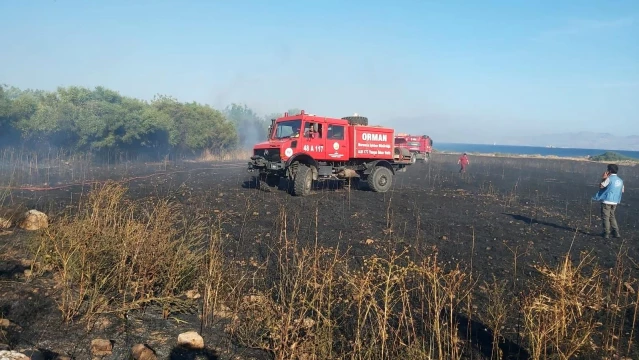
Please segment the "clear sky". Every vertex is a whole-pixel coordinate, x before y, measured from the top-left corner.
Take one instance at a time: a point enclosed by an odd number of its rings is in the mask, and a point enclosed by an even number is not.
[[[423,131],[442,141],[474,142],[479,137],[497,141],[508,136],[576,131],[598,131],[621,135],[639,134],[639,0],[570,1],[442,1],[360,1],[356,0],[292,1],[263,0],[189,1],[138,0],[132,1],[0,0],[0,82],[24,88],[54,89],[59,85],[106,86],[127,95],[150,100],[157,93],[172,95],[182,101],[199,101],[220,108],[232,102],[245,103],[262,113],[279,112],[295,107],[323,115],[339,117],[357,112],[370,117],[371,122],[392,125],[403,131]]]

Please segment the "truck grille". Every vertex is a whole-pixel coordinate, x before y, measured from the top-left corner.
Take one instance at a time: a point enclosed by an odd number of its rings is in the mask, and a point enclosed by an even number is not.
[[[254,150],[254,155],[264,157],[266,160],[271,161],[280,161],[280,149],[276,148],[272,148],[274,149],[260,149]]]

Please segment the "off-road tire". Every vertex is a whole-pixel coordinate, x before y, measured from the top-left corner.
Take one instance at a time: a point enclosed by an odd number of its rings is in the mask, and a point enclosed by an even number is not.
[[[341,118],[348,121],[350,125],[362,125],[367,126],[368,124],[368,119],[367,117],[359,116],[349,116]]]
[[[387,191],[391,188],[392,184],[393,176],[391,170],[383,166],[376,166],[368,177],[367,181],[370,189],[375,192],[383,193]]]
[[[299,164],[294,180],[293,179],[292,195],[297,196],[304,196],[309,195],[311,191],[313,180],[313,176],[311,168],[303,164]]]

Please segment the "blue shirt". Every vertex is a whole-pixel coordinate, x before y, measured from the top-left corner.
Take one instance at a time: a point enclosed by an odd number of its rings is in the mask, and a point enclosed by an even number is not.
[[[608,178],[601,182],[601,189],[594,195],[592,199],[596,201],[599,201],[605,204],[616,205],[620,203],[622,198],[622,195],[624,191],[624,187],[623,180],[615,174],[611,174]]]

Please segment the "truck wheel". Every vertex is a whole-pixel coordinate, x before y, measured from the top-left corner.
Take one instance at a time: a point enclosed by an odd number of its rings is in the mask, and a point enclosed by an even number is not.
[[[387,168],[382,166],[376,166],[368,177],[368,184],[369,188],[373,191],[382,193],[388,191],[392,184],[392,179],[393,175],[391,171]]]
[[[350,125],[362,125],[367,126],[368,124],[368,119],[367,117],[359,116],[349,116],[341,118],[348,121]]]
[[[416,163],[417,157],[415,153],[414,152],[411,156],[411,159],[410,160],[412,164]]]
[[[309,194],[311,190],[313,178],[311,168],[305,165],[299,164],[294,180],[293,185],[293,196],[304,196]]]

